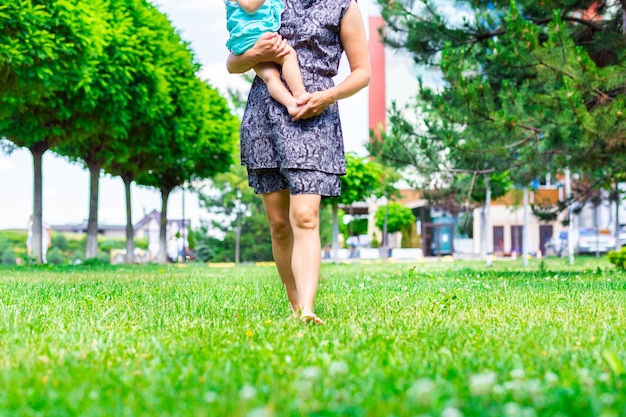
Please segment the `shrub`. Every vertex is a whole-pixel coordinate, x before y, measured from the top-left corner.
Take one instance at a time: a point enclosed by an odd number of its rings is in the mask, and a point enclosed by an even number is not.
[[[110,263],[110,254],[106,253],[99,252],[95,258],[85,259],[83,262],[84,265],[95,266],[109,265]]]
[[[47,263],[57,265],[61,265],[67,263],[67,261],[66,257],[62,254],[58,248],[54,247],[48,251],[47,256]]]
[[[625,264],[626,266],[626,247],[622,247],[619,251],[610,251],[608,254],[608,258],[609,262],[613,263],[618,268],[622,269],[626,269]]]
[[[11,247],[11,241],[4,237],[0,237],[0,253],[4,253],[7,249]]]
[[[9,265],[15,265],[16,263],[16,257],[11,248],[9,247],[4,250],[4,251],[2,255],[1,262],[2,264]]]
[[[52,246],[57,249],[61,251],[66,251],[68,248],[68,241],[64,234],[60,233],[55,233],[52,239]]]

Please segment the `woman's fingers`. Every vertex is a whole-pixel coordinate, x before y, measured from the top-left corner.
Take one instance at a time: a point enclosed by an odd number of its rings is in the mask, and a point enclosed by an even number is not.
[[[299,113],[294,116],[293,120],[307,119],[313,117],[320,115],[331,103],[332,105],[332,100],[327,92],[328,91],[318,91],[320,92],[315,92],[309,95],[302,108]]]
[[[274,50],[276,58],[280,58],[288,54],[289,50],[288,49],[287,41],[278,35]]]

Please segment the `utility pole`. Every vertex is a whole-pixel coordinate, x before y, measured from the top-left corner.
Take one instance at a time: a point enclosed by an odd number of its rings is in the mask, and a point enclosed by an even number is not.
[[[523,190],[523,218],[522,241],[522,248],[523,266],[526,267],[528,266],[528,253],[529,255],[528,246],[528,217],[529,195],[529,189],[526,185]]]
[[[489,174],[485,174],[486,198],[485,202],[486,212],[486,225],[485,229],[486,234],[485,238],[487,255],[486,260],[486,266],[492,266],[493,260],[493,238],[491,229],[491,192],[489,178]]]
[[[565,172],[565,190],[567,206],[568,226],[567,242],[569,262],[572,266],[574,263],[574,256],[573,223],[574,220],[572,214],[571,189],[571,178],[570,169],[566,167]]]

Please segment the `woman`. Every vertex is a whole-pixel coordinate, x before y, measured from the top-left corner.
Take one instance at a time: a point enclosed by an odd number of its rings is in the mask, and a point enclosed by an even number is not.
[[[270,227],[273,253],[279,274],[285,286],[294,316],[306,322],[324,324],[314,311],[314,302],[318,284],[321,260],[321,249],[319,231],[319,211],[321,196],[336,196],[340,194],[339,176],[345,174],[345,157],[337,101],[353,95],[369,84],[370,72],[368,49],[363,22],[358,6],[354,0],[284,0],[285,8],[278,34],[264,34],[253,48],[240,55],[229,55],[227,66],[230,73],[244,73],[261,62],[275,61],[290,51],[286,42],[297,51],[304,84],[310,96],[298,103],[302,108],[294,116],[290,116],[285,108],[271,98],[264,83],[257,76],[251,88],[241,127],[241,148],[242,164],[248,168],[249,183],[262,197]],[[335,86],[331,77],[336,76],[341,54],[345,51],[351,72],[345,79]]]

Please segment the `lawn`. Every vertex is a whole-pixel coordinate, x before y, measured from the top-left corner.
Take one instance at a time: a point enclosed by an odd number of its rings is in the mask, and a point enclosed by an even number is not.
[[[626,416],[626,276],[605,262],[586,257],[570,268],[561,260],[535,261],[525,270],[519,261],[498,262],[491,268],[471,262],[367,265],[323,265],[317,312],[329,323],[324,326],[305,325],[291,318],[277,275],[272,267],[209,268],[205,265],[124,267],[34,267],[0,268],[0,416],[443,416]]]

